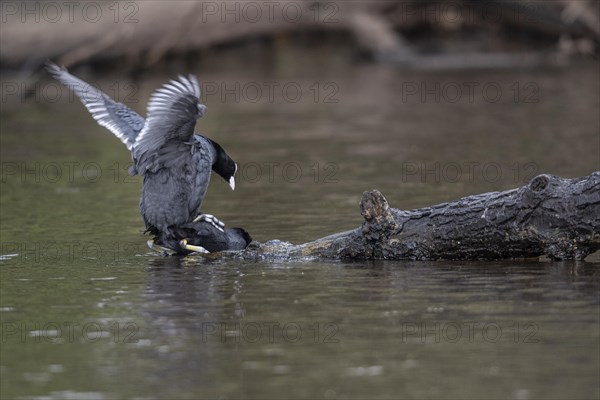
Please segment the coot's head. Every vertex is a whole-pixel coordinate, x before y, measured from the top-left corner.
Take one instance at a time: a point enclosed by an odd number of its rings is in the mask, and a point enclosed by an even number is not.
[[[234,176],[237,171],[237,165],[229,156],[219,144],[214,141],[209,139],[215,149],[216,155],[215,160],[214,158],[212,169],[224,179],[224,180],[228,182],[232,190],[236,189],[235,188],[235,180]]]
[[[227,228],[226,232],[228,239],[228,250],[243,250],[252,242],[252,238],[248,232],[242,228]]]

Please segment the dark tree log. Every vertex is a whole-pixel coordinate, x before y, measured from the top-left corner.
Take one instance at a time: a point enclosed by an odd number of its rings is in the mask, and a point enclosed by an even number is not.
[[[263,244],[254,242],[241,252],[226,252],[219,255],[248,259],[280,260],[310,257],[336,259],[454,260],[502,259],[547,256],[554,259],[565,260],[570,259],[581,260],[591,253],[600,249],[600,170],[587,177],[575,179],[567,179],[545,174],[535,177],[526,185],[517,189],[470,196],[455,201],[415,210],[407,211],[390,208],[384,196],[376,190],[363,193],[360,209],[365,220],[360,228],[319,239],[305,244],[297,245],[275,240]]]

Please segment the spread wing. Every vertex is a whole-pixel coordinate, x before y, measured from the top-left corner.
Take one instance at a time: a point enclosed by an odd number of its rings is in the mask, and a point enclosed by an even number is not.
[[[46,64],[46,70],[56,79],[73,91],[92,115],[98,124],[107,128],[125,144],[127,148],[131,151],[138,136],[142,130],[144,125],[144,118],[123,104],[115,101],[100,90],[70,74],[67,70],[49,61]]]
[[[142,160],[147,158],[159,150],[168,142],[192,142],[196,120],[204,114],[205,106],[199,104],[200,90],[198,80],[191,75],[187,78],[179,76],[178,80],[172,80],[164,85],[153,94],[149,102],[146,122],[134,144],[134,159]]]

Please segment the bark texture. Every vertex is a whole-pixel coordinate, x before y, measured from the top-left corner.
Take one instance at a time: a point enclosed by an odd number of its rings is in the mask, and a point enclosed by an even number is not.
[[[235,257],[247,259],[289,259],[310,257],[336,259],[452,260],[504,259],[546,256],[559,260],[581,260],[591,253],[600,249],[600,170],[585,178],[568,179],[546,174],[535,177],[525,186],[511,190],[470,196],[451,202],[409,211],[391,208],[385,198],[377,189],[363,193],[360,208],[364,221],[361,227],[319,239],[309,243],[297,245],[276,240],[263,243],[253,242],[243,251],[229,254]]]

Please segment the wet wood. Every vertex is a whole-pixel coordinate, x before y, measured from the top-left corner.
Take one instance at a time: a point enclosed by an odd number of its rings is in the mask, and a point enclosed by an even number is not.
[[[526,186],[508,191],[488,193],[466,197],[455,201],[409,211],[391,208],[382,193],[375,189],[364,193],[359,207],[365,222],[358,228],[319,239],[312,242],[298,245],[275,240],[265,243],[253,242],[242,252],[226,252],[221,255],[245,259],[280,260],[302,259],[308,257],[331,259],[449,260],[507,259],[546,256],[558,260],[582,260],[588,255],[600,249],[600,170],[587,177],[576,179],[568,179],[546,174],[535,177]]]

